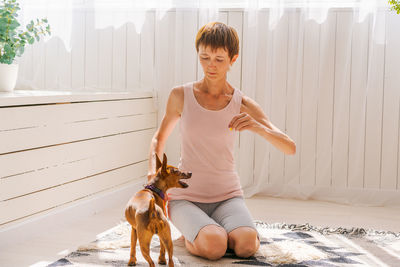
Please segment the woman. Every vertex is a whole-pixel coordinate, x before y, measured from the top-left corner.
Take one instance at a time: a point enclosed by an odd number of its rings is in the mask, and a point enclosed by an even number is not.
[[[162,157],[166,141],[176,124],[180,119],[181,153],[179,169],[192,172],[192,178],[186,181],[190,187],[183,189],[174,188],[168,191],[168,208],[171,221],[184,236],[186,248],[193,254],[212,260],[220,259],[225,253],[227,248],[233,249],[238,257],[251,257],[257,250],[260,244],[255,226],[243,199],[243,194],[233,160],[235,131],[247,130],[258,134],[286,154],[294,154],[296,150],[295,143],[271,123],[258,104],[235,88],[226,81],[226,74],[238,57],[239,49],[239,40],[236,32],[233,28],[218,22],[207,23],[200,29],[196,37],[196,48],[204,74],[204,79],[173,88],[169,96],[165,113],[160,126],[153,137],[150,149],[149,177],[155,174],[155,153]]]

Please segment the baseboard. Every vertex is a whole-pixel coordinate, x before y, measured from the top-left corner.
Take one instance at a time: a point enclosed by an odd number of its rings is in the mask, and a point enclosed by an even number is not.
[[[64,205],[46,212],[27,218],[20,222],[16,222],[11,225],[6,225],[0,229],[0,247],[26,240],[39,235],[47,230],[48,225],[56,221],[60,222],[61,221],[65,224],[73,223],[86,217],[91,216],[104,210],[110,209],[118,206],[123,207],[127,202],[131,196],[143,186],[145,180],[143,179],[136,179],[133,181],[123,185],[70,204]]]

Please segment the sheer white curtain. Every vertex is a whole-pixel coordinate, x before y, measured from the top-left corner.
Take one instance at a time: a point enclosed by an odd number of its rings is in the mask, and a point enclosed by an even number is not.
[[[155,0],[149,1],[107,0],[73,1],[28,0],[24,2],[22,14],[24,18],[47,16],[54,32],[51,38],[32,47],[21,60],[20,89],[124,91],[153,89],[157,95],[160,120],[164,113],[167,96],[173,87],[203,77],[194,46],[195,36],[199,28],[210,21],[221,21],[235,27],[240,37],[240,57],[228,74],[228,81],[258,102],[273,124],[289,135],[297,144],[297,155],[287,156],[253,133],[245,132],[239,133],[236,154],[237,166],[246,196],[261,194],[280,197],[311,198],[346,203],[371,205],[400,204],[399,162],[400,56],[398,49],[400,45],[400,16],[389,11],[385,0],[337,0],[327,1],[285,0],[177,1]],[[176,130],[168,142],[166,151],[175,164],[179,158],[179,137]]]
[[[393,13],[387,12],[385,2],[371,1],[260,1],[249,7],[244,23],[246,33],[243,38],[241,89],[259,102],[273,123],[297,142],[297,154],[287,157],[260,138],[249,133],[240,133],[239,168],[246,195],[250,196],[258,193],[279,197],[312,198],[337,202],[365,205],[380,205],[399,204],[399,180],[398,173],[399,129],[399,94],[397,72],[399,65],[398,36],[399,18]],[[268,6],[267,12],[261,12],[259,6]]]

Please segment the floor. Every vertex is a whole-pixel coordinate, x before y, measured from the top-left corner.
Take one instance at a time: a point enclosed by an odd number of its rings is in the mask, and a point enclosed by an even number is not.
[[[272,198],[266,197],[254,197],[246,200],[248,206],[255,219],[264,221],[269,223],[280,222],[301,224],[307,222],[314,226],[351,227],[361,227],[400,232],[400,207],[358,207],[342,205],[318,201],[308,201]],[[48,226],[46,233],[40,233],[28,239],[5,246],[0,243],[0,267],[33,266],[46,266],[73,251],[80,245],[86,244],[96,239],[97,235],[119,224],[123,219],[123,205],[105,210],[90,217],[79,219],[73,223],[55,222]]]

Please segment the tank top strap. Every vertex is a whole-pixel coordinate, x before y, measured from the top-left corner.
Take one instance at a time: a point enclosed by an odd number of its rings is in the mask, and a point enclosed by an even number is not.
[[[182,115],[187,114],[190,110],[189,106],[190,107],[193,107],[195,103],[193,97],[191,97],[192,91],[191,93],[192,87],[192,83],[190,82],[183,85],[184,95],[184,102]]]
[[[235,92],[232,98],[233,103],[232,104],[232,108],[234,113],[240,113],[240,110],[243,96],[243,92],[236,88],[234,88]]]

